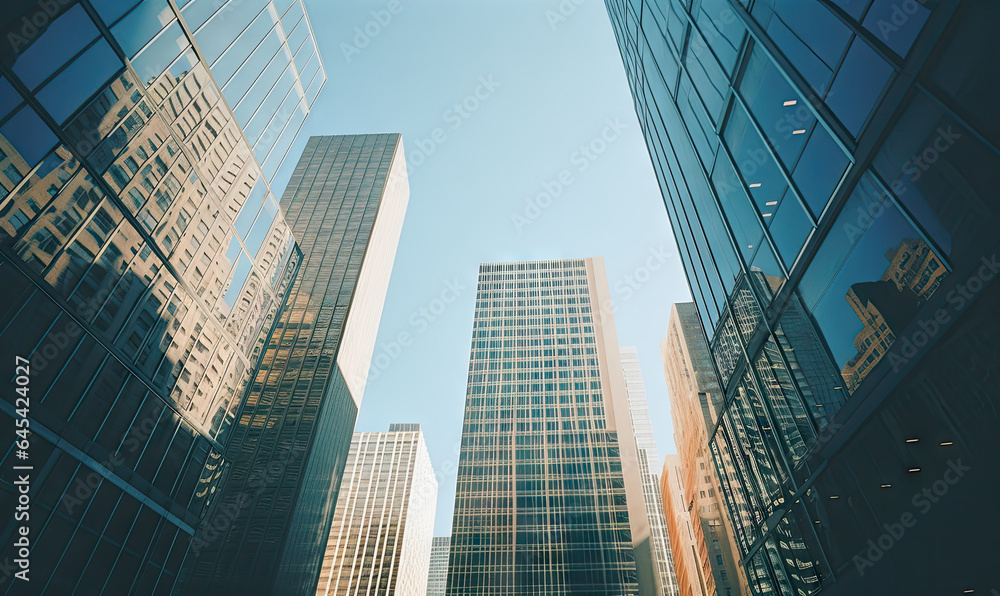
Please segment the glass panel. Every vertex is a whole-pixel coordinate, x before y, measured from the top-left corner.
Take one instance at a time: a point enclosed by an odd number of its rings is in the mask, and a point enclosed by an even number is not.
[[[276,31],[274,25],[276,21],[270,11],[263,11],[224,53],[212,67],[213,74],[220,85],[224,87],[231,76],[245,61],[252,69],[265,62],[254,62],[247,59],[269,32]]]
[[[47,85],[36,94],[37,98],[57,122],[62,122],[113,75],[124,66],[106,41],[102,38],[90,48]]]
[[[245,252],[241,252],[229,284],[223,295],[223,300],[227,306],[231,308],[235,303],[252,268],[252,263],[249,257]]]
[[[803,278],[800,289],[821,329],[849,390],[853,392],[887,352],[897,336],[915,316],[920,307],[937,289],[949,271],[869,174],[858,185]]]
[[[856,38],[846,56],[826,98],[826,102],[845,126],[854,136],[858,135],[894,71],[863,39]]]
[[[258,180],[240,211],[234,224],[235,229],[241,238],[245,238],[251,227],[263,203],[266,191],[265,185],[259,180]]]
[[[784,196],[774,208],[774,212],[767,211],[763,214],[772,238],[780,256],[787,268],[791,269],[793,263],[813,228],[812,224],[805,212],[794,196],[791,189],[787,189]]]
[[[14,89],[6,78],[0,76],[0,120],[6,117],[9,112],[15,107],[22,102],[22,98]]]
[[[954,258],[961,256],[978,260],[982,253],[971,248],[984,233],[993,234],[991,223],[1000,211],[1000,158],[960,122],[924,94],[918,94],[913,100],[874,160],[874,168],[887,181],[896,196],[936,243],[943,253]]]
[[[132,12],[110,30],[130,59],[165,27],[174,20],[174,14],[164,0],[146,0],[135,8]]]
[[[137,56],[132,60],[132,64],[141,79],[147,87],[190,45],[179,24],[175,21],[158,37]]]
[[[795,163],[808,137],[807,133],[815,127],[816,119],[805,102],[773,64],[761,47],[757,45],[749,61],[739,87],[741,94],[767,140],[779,158],[788,169]]]
[[[719,196],[720,203],[735,237],[744,259],[748,261],[763,239],[764,233],[748,196],[727,155],[720,153],[715,160],[715,170],[712,176],[712,181]]]
[[[229,2],[225,8],[217,13],[200,29],[196,32],[195,37],[208,64],[213,64],[223,52],[258,15],[262,9],[269,11],[274,10],[266,0],[245,0],[241,2]],[[277,15],[273,13],[273,18],[277,20]]]
[[[26,166],[25,172],[32,167],[56,145],[56,137],[48,127],[34,111],[28,106],[24,106],[9,119],[0,129],[0,135],[9,142]]]
[[[901,56],[905,57],[929,17],[931,10],[916,1],[901,3],[896,0],[875,0],[872,5],[864,21],[864,26],[880,40]]]
[[[818,219],[850,164],[848,157],[830,135],[826,129],[821,126],[815,126],[805,147],[791,175],[803,198],[809,207],[814,218]]]
[[[98,30],[81,5],[77,4],[47,26],[42,34],[33,40],[28,48],[18,55],[7,58],[8,63],[24,84],[30,88],[34,88],[64,64],[74,55],[84,48],[87,44],[98,36]]]
[[[246,239],[247,251],[255,258],[256,258],[278,211],[278,205],[270,195],[268,197],[254,225]]]
[[[831,75],[852,35],[849,29],[817,0],[763,0],[754,4],[753,15],[795,67],[816,91],[821,94],[825,91]]]

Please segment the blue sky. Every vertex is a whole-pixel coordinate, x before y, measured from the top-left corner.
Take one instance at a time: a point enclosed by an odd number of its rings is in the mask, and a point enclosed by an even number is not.
[[[604,256],[621,344],[637,346],[660,454],[674,451],[667,393],[658,352],[672,303],[690,299],[669,223],[636,117],[616,42],[603,3],[598,0],[514,0],[444,1],[418,5],[405,0],[336,2],[305,0],[330,79],[273,184],[276,193],[282,190],[309,135],[401,132],[410,167],[410,199],[375,349],[375,359],[383,365],[368,383],[357,423],[357,431],[385,430],[393,422],[421,423],[440,484],[435,535],[450,534],[478,265],[482,262]],[[413,338],[407,347],[392,344],[403,331]],[[554,198],[530,206],[528,200],[547,192]]]

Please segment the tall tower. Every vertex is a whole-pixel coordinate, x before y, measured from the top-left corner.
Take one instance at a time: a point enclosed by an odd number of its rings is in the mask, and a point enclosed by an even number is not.
[[[661,344],[661,356],[670,399],[675,441],[679,454],[670,456],[670,477],[664,472],[663,499],[669,500],[677,518],[671,536],[690,535],[691,555],[678,562],[678,573],[701,589],[690,592],[695,594],[740,596],[750,594],[743,570],[739,565],[739,552],[736,545],[730,517],[720,490],[720,483],[709,448],[709,433],[722,408],[719,386],[699,317],[693,303],[680,303],[672,306],[666,337]]]
[[[652,556],[659,583],[658,594],[665,596],[679,596],[676,574],[671,542],[667,530],[662,493],[660,489],[659,468],[659,457],[647,404],[645,388],[641,373],[637,350],[633,347],[620,347],[620,354],[628,398],[628,403],[637,449],[639,472],[641,476],[643,491],[642,495],[650,528],[650,542],[652,549]]]
[[[184,590],[193,594],[253,593],[266,587],[273,594],[302,594],[316,588],[360,401],[363,395],[376,335],[408,198],[408,187],[401,139],[398,134],[311,137],[299,161],[282,200],[285,216],[305,253],[297,279],[268,344],[226,452],[234,462],[213,514],[202,521],[186,565],[190,576]]]
[[[450,537],[433,537],[427,586],[426,596],[445,596],[446,592],[450,549]]]
[[[1000,3],[983,1],[787,0],[605,0],[635,106],[719,382],[718,417],[708,429],[709,443],[750,587],[757,593],[850,594],[979,592],[993,589],[995,571],[982,557],[1000,557],[1000,548],[983,537],[1000,534],[1000,513],[991,502],[1000,468],[995,452],[1000,386],[994,380],[999,354],[1000,320],[993,307],[1000,299],[1000,197],[988,172],[1000,172],[1000,132],[995,124],[1000,92],[994,83]],[[930,511],[917,505],[920,529],[894,539],[884,529],[915,509],[911,499],[946,474],[953,479],[960,448],[962,477]]]
[[[611,301],[602,258],[589,259],[485,264],[480,267],[451,547],[447,595],[491,593],[516,594],[654,594],[656,583],[652,566],[637,565],[636,545],[648,548],[649,532],[615,329],[610,309],[600,308]]]
[[[388,432],[366,432],[354,434],[341,486],[318,585],[315,591],[317,596],[425,596],[429,567],[432,561],[433,526],[438,486],[419,424],[391,424]]]
[[[19,497],[12,465],[30,466],[30,519],[3,518],[0,557],[0,592],[55,594],[169,593],[175,589],[180,566],[233,464],[227,449],[248,386],[303,258],[254,150],[278,141],[248,142],[254,122],[242,120],[232,109],[261,100],[265,83],[247,88],[235,84],[260,63],[253,54],[258,35],[274,48],[273,72],[280,74],[289,44],[282,23],[307,21],[300,1],[255,1],[254,26],[243,30],[232,5],[216,2],[67,0],[55,2],[16,0],[4,3],[0,23],[5,41],[0,53],[0,362],[23,362],[24,393],[5,392],[0,407],[2,423],[29,429],[23,461],[7,442],[0,471],[0,500],[12,513]],[[23,531],[30,546],[30,584],[18,585],[15,540]],[[280,102],[260,101],[254,119],[276,124],[283,118]],[[295,122],[300,124],[316,95],[297,97]],[[291,69],[282,75],[286,90],[302,85],[301,72]],[[194,35],[193,13],[207,10],[205,25]],[[316,45],[307,26],[299,30],[299,44]],[[228,86],[222,63],[241,68]],[[279,127],[285,142],[297,133],[298,124]],[[326,75],[317,68],[311,83],[317,91]]]

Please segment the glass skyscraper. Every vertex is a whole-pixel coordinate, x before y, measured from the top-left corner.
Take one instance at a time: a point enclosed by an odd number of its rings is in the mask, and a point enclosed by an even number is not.
[[[675,520],[668,520],[672,535],[690,536],[691,548],[677,563],[678,573],[693,588],[682,590],[684,594],[717,594],[721,596],[738,596],[750,594],[743,570],[739,566],[740,556],[709,448],[708,432],[714,427],[711,422],[724,404],[701,322],[694,303],[679,303],[672,306],[666,335],[660,349],[669,396],[675,443],[679,454],[670,458],[675,462],[664,467],[663,498],[672,502],[669,510],[680,511]]]
[[[233,462],[225,454],[245,393],[302,257],[253,152],[230,105],[255,101],[245,91],[220,89],[214,62],[174,3],[164,0],[22,1],[5,2],[0,24],[5,42],[0,49],[0,296],[0,360],[28,359],[29,390],[20,403],[6,392],[0,410],[31,427],[30,448],[25,459],[12,441],[3,453],[0,499],[13,511],[19,495],[13,465],[31,465],[30,517],[23,526],[12,515],[0,529],[5,545],[0,558],[0,593],[18,593],[15,538],[26,529],[31,542],[30,593],[167,594],[176,588],[178,569]],[[249,47],[229,44],[224,50],[233,62],[247,62]],[[281,110],[263,102],[254,111],[271,123]]]
[[[992,503],[1000,462],[994,455],[1000,395],[996,381],[1000,319],[989,308],[997,303],[1000,138],[995,111],[1000,95],[994,67],[1000,4],[985,1],[803,0],[606,0],[635,105],[720,383],[720,407],[710,421],[709,441],[751,587],[757,593],[805,594],[980,593],[996,586],[993,565],[1000,548],[986,538],[1000,532],[1000,517]]]
[[[359,406],[368,377],[370,361],[409,196],[402,141],[398,134],[311,137],[305,147],[282,199],[282,209],[304,255],[291,292],[269,340],[225,452],[232,465],[213,513],[200,525],[183,571],[184,594],[302,594],[316,591]]]
[[[628,398],[629,411],[635,437],[638,458],[637,463],[641,477],[643,491],[642,495],[650,528],[650,541],[652,548],[653,565],[659,577],[659,588],[657,593],[666,596],[680,596],[670,540],[668,536],[659,476],[659,457],[647,404],[645,385],[642,377],[636,347],[620,347],[619,351]]]
[[[480,268],[452,533],[447,595],[480,594],[656,594],[657,580],[649,550],[649,531],[624,379],[612,314],[600,308],[611,301],[602,258],[590,259],[484,264]],[[639,560],[638,549],[645,549],[645,561]]]
[[[341,486],[318,585],[315,591],[316,596],[425,596],[428,591],[428,577],[432,559],[433,530],[438,486],[419,424],[390,424],[388,432],[363,432],[354,434]]]

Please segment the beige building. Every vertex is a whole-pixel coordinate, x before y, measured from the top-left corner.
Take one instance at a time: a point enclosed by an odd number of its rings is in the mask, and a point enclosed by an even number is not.
[[[661,481],[668,526],[682,596],[733,596],[750,594],[738,557],[733,531],[709,448],[709,430],[715,426],[723,400],[701,324],[694,303],[682,303],[673,305],[668,326],[667,338],[661,343],[661,354],[669,394],[678,455],[668,456]]]
[[[392,424],[387,432],[368,432],[354,433],[335,512],[316,594],[327,596],[381,595],[424,596],[428,580],[437,492],[437,483],[419,424]]]

